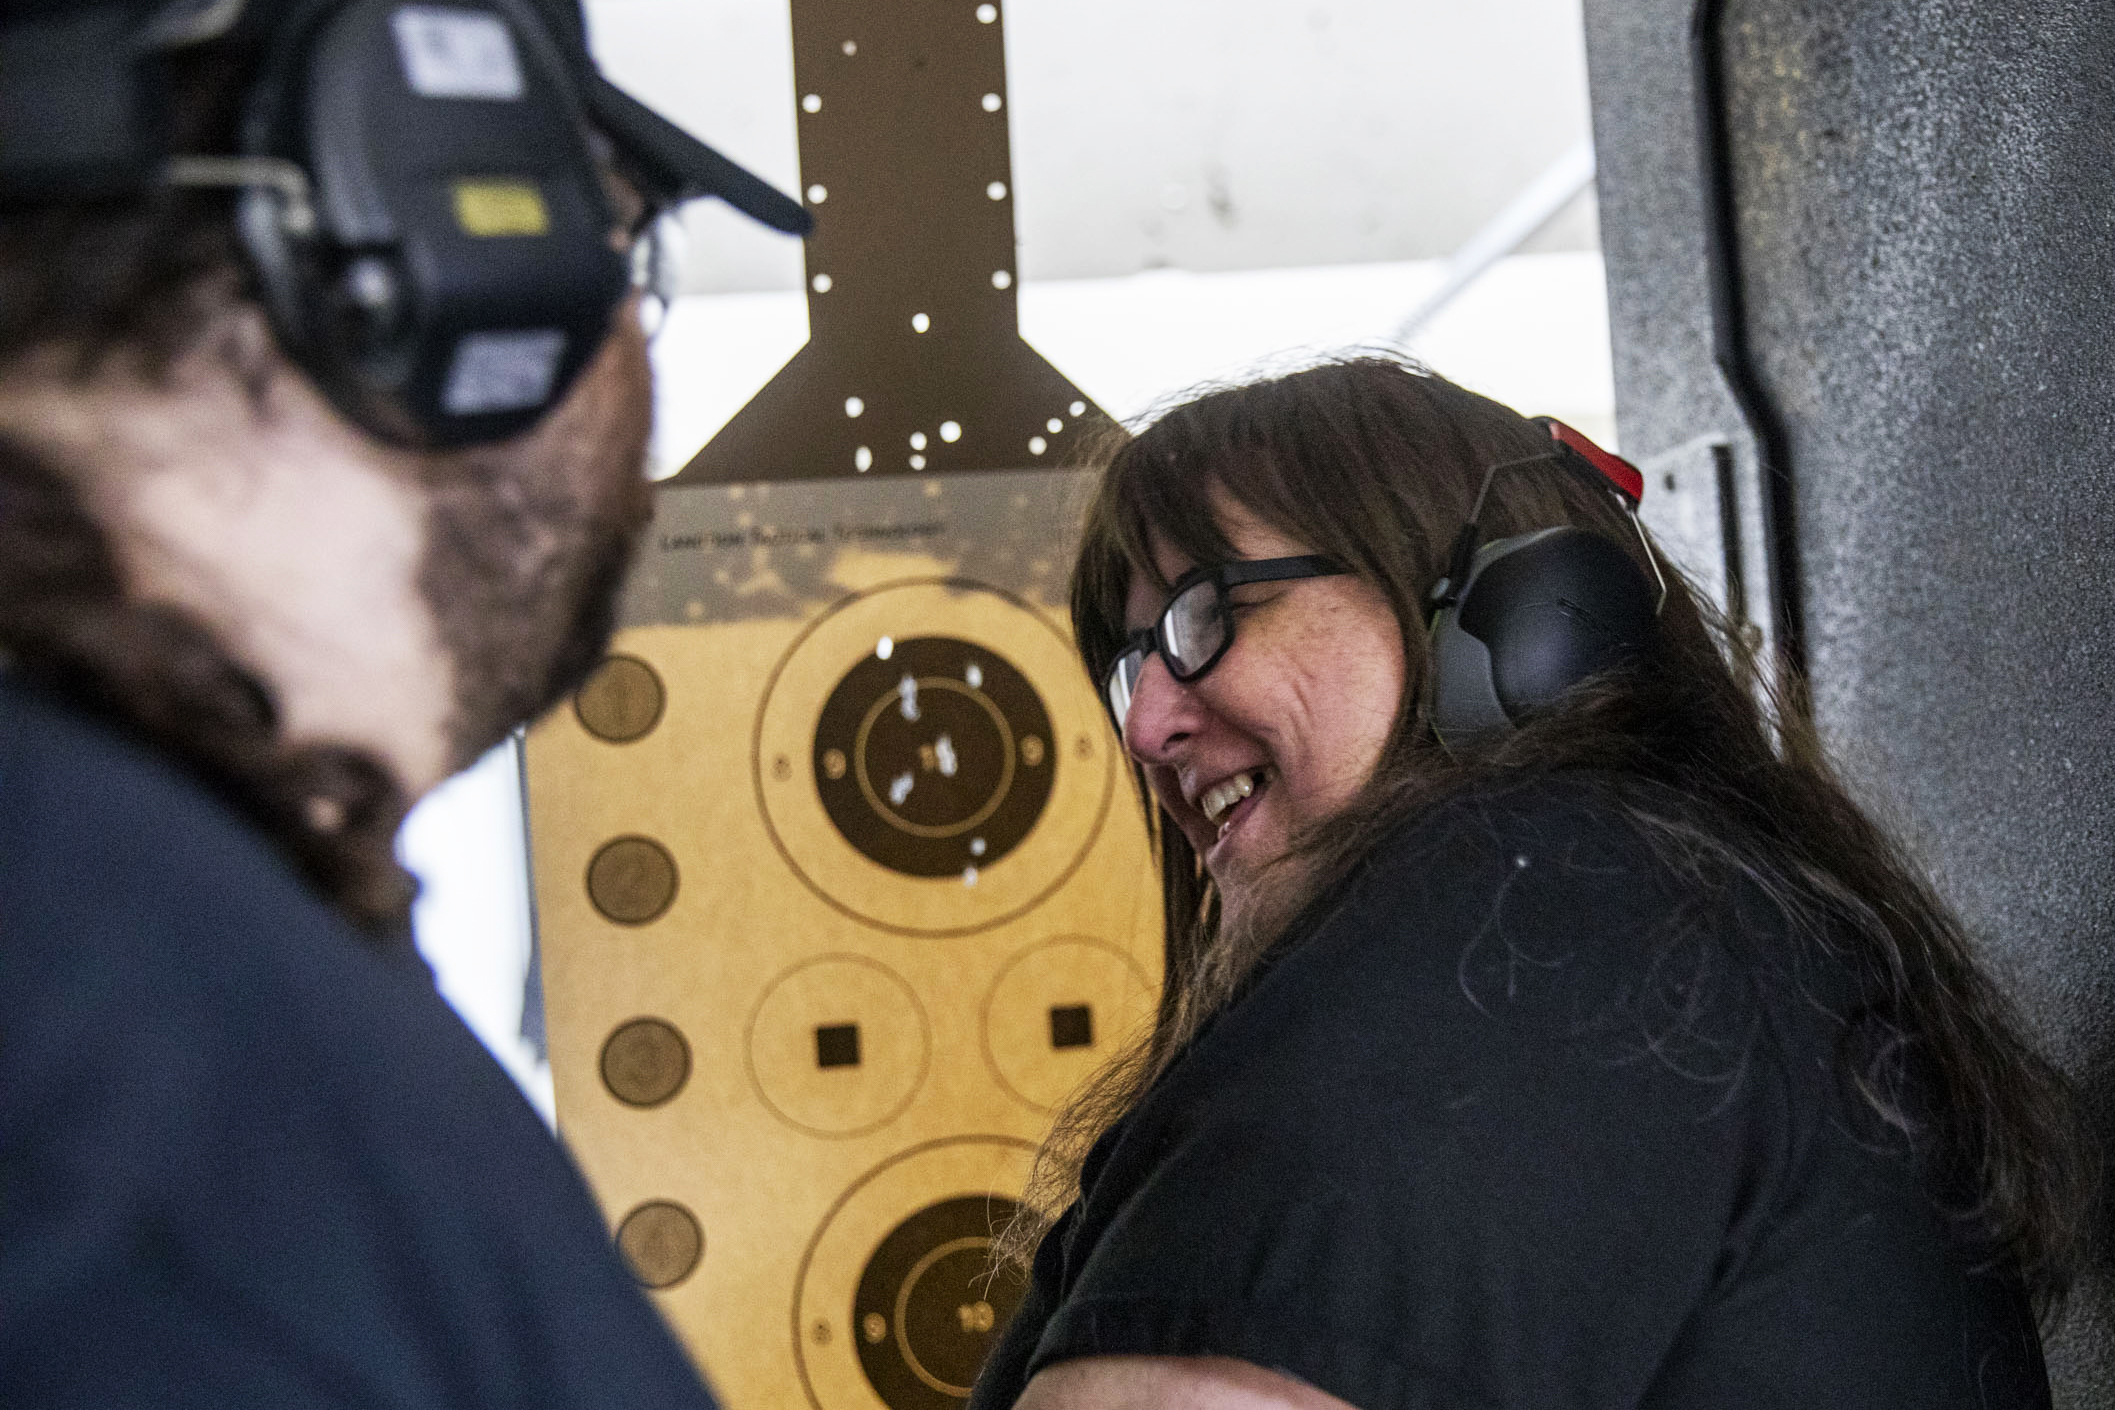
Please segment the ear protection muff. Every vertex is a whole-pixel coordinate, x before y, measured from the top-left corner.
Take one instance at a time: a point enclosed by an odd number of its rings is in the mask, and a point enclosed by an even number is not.
[[[281,344],[342,410],[372,431],[396,442],[444,447],[503,438],[525,429],[558,400],[601,345],[631,280],[627,258],[611,241],[618,224],[592,151],[577,76],[532,0],[450,0],[444,7],[389,0],[311,0],[277,26],[245,108],[240,138],[246,158],[282,161],[308,174],[306,207],[282,189],[252,184],[238,198],[237,227]]]
[[[619,239],[601,158],[612,158],[652,209],[712,195],[777,230],[805,235],[813,222],[803,207],[615,87],[594,66],[579,0],[8,0],[0,6],[0,214],[56,203],[134,199],[166,186],[236,189],[238,235],[280,343],[341,409],[376,435],[410,445],[450,446],[518,434],[558,400],[602,344],[634,273]],[[236,152],[178,152],[169,63],[178,51],[218,45],[247,64]],[[651,236],[639,262],[638,274],[655,273]]]
[[[1492,477],[1510,467],[1557,459],[1616,495],[1633,518],[1643,486],[1640,472],[1561,423],[1543,419],[1557,445],[1551,454],[1492,467],[1450,555],[1449,572],[1432,591],[1429,709],[1435,733],[1450,750],[1505,732],[1553,706],[1581,682],[1649,652],[1666,591],[1663,577],[1654,588],[1625,549],[1600,534],[1570,526],[1543,529],[1479,545],[1477,523]],[[1656,578],[1659,564],[1639,531]]]

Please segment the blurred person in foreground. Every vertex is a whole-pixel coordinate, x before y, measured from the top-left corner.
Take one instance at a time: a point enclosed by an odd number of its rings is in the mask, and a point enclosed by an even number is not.
[[[1575,1407],[2047,1407],[2050,1398],[2036,1327],[2082,1262],[2093,1169],[2065,1079],[2035,1053],[1952,913],[1835,780],[1796,708],[1765,715],[1740,645],[1636,528],[1637,471],[1580,438],[1389,360],[1352,360],[1191,400],[1119,447],[1107,463],[1073,579],[1076,638],[1157,808],[1170,962],[1157,1028],[1062,1114],[1009,1243],[1033,1280],[972,1398],[977,1410],[1142,1406]],[[1500,638],[1519,624],[1589,643],[1585,675],[1538,704]],[[1553,543],[1610,577],[1485,600]],[[1463,708],[1460,631],[1482,632],[1499,698]]]
[[[563,695],[599,657],[630,546],[651,510],[643,469],[651,387],[629,248],[660,206],[713,191],[797,228],[801,212],[599,79],[571,1],[466,0],[450,5],[216,3],[6,6],[0,15],[0,554],[0,1405],[49,1406],[710,1407],[710,1396],[612,1248],[588,1189],[528,1104],[438,996],[410,941],[411,880],[394,860],[392,838],[410,803]],[[501,297],[540,310],[539,239],[575,238],[555,274],[588,291],[541,328],[464,334],[431,397],[290,354],[288,303],[266,306],[265,282],[290,277],[239,222],[262,213],[352,299],[425,291],[382,335]],[[315,238],[365,202],[391,216],[352,253]],[[300,133],[283,148],[258,114],[279,99]]]

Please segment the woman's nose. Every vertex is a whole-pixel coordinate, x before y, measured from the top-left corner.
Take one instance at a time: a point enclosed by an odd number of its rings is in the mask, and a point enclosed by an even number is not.
[[[1146,657],[1133,690],[1121,733],[1127,752],[1140,763],[1150,765],[1171,762],[1170,750],[1191,736],[1196,727],[1199,703],[1190,688],[1176,681],[1157,652]]]

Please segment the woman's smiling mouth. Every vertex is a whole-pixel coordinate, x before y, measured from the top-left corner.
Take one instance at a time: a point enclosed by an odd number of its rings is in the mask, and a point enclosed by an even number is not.
[[[1223,839],[1238,820],[1238,814],[1244,811],[1242,805],[1265,789],[1273,771],[1267,766],[1237,773],[1206,790],[1198,799],[1198,807],[1208,824],[1218,829],[1218,837]]]

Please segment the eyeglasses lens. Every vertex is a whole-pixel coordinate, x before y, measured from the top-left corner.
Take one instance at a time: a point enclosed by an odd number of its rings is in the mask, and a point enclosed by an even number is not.
[[[1217,654],[1227,641],[1230,627],[1220,590],[1213,582],[1198,582],[1171,601],[1163,611],[1158,628],[1164,660],[1171,673],[1181,680],[1193,679]],[[1111,666],[1104,685],[1105,699],[1120,733],[1124,727],[1135,688],[1144,668],[1147,653],[1139,648],[1129,649]]]
[[[1143,667],[1144,653],[1134,648],[1125,652],[1110,669],[1104,687],[1106,701],[1120,733],[1126,720],[1135,686]]]
[[[1161,633],[1167,660],[1172,673],[1180,679],[1192,678],[1219,651],[1226,639],[1228,626],[1220,592],[1213,582],[1196,583],[1169,603],[1162,618]]]
[[[634,234],[630,250],[632,287],[641,295],[639,307],[642,326],[650,339],[657,337],[682,286],[688,242],[681,220],[671,211],[662,211],[651,218]]]

